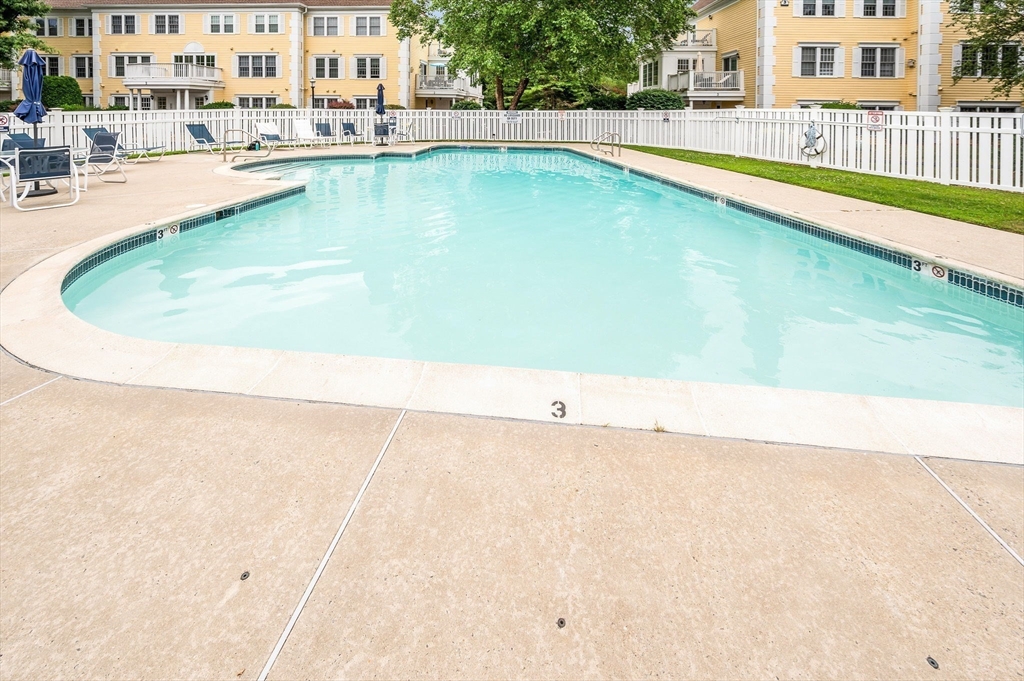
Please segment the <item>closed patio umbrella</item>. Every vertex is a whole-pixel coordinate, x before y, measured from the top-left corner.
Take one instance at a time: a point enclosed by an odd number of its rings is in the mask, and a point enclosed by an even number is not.
[[[378,116],[385,116],[386,114],[384,94],[384,88],[383,84],[378,84],[377,89],[377,94],[375,112]]]
[[[39,147],[38,128],[38,123],[44,119],[47,113],[41,101],[45,63],[35,50],[27,49],[18,63],[23,67],[22,74],[22,88],[24,96],[23,100],[14,111],[15,116],[24,121],[33,125],[33,138],[35,147]],[[41,189],[40,182],[35,182],[35,189],[28,193],[28,196],[42,196],[52,194],[57,192],[56,188]]]

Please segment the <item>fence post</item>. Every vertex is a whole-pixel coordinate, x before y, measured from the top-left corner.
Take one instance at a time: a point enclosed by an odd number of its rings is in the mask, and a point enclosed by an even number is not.
[[[940,111],[936,114],[939,118],[939,123],[937,133],[937,142],[939,155],[938,174],[938,179],[941,184],[949,185],[953,176],[952,161],[952,113]]]

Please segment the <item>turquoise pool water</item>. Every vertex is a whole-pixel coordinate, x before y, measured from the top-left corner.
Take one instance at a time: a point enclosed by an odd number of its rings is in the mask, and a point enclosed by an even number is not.
[[[63,297],[71,311],[93,324],[121,334],[177,342],[244,346],[718,382],[1023,406],[1024,402],[1024,318],[1021,311],[906,269],[580,157],[560,152],[450,150],[408,159],[348,160],[290,172],[309,181],[307,193],[146,246],[94,268],[68,289]]]

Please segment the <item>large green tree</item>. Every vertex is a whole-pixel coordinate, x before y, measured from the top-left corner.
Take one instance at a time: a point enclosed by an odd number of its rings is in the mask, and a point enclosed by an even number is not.
[[[546,76],[569,82],[595,82],[602,76],[634,75],[638,59],[651,56],[671,45],[679,34],[688,28],[694,15],[689,0],[457,0],[393,0],[390,17],[401,38],[416,36],[425,41],[436,41],[454,50],[450,68],[476,74],[494,87],[497,108],[504,108],[506,90],[512,90],[509,108],[516,109],[530,82]]]
[[[977,6],[973,0],[959,0],[960,12],[951,13],[954,23],[966,29],[968,39],[963,42],[961,64],[954,70],[954,78],[956,82],[963,78],[974,77],[979,73],[993,83],[994,94],[1007,96],[1024,88],[1024,44],[1024,0],[981,0]]]
[[[24,49],[31,48],[45,52],[52,52],[52,49],[36,36],[36,26],[32,18],[44,16],[50,11],[50,7],[44,3],[37,0],[0,0],[0,68],[14,68]]]

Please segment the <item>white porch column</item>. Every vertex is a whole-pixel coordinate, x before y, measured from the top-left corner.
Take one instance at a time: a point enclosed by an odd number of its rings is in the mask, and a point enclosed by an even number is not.
[[[184,104],[183,109],[192,109],[191,102],[191,98],[190,91],[187,87],[183,92]]]
[[[407,109],[411,108],[410,103],[411,99],[410,94],[410,71],[411,49],[410,39],[406,38],[400,43],[399,56],[399,104]]]

